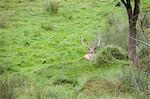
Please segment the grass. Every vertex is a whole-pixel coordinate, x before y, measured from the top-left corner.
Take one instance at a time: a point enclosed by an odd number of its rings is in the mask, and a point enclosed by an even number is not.
[[[26,84],[15,89],[16,94],[18,98],[25,99],[50,99],[48,98],[57,99],[81,99],[94,97],[95,99],[99,97],[111,97],[111,94],[103,93],[98,96],[94,95],[88,96],[84,93],[80,91],[88,80],[94,77],[99,77],[102,75],[107,78],[109,78],[109,75],[115,75],[121,70],[118,67],[129,63],[128,60],[122,60],[107,64],[109,67],[101,65],[102,69],[95,66],[95,62],[89,62],[83,59],[83,56],[87,53],[87,49],[83,47],[80,41],[82,37],[86,38],[88,41],[92,41],[94,37],[93,33],[97,33],[101,34],[105,33],[105,24],[107,20],[107,15],[114,13],[118,13],[122,16],[127,13],[123,10],[123,6],[119,8],[114,7],[114,3],[113,0],[99,1],[101,0],[59,0],[59,9],[56,15],[52,16],[47,13],[44,8],[45,1],[41,0],[22,0],[19,3],[18,0],[0,0],[0,18],[6,18],[6,25],[5,22],[1,22],[0,31],[0,71],[2,80],[4,80],[5,74],[11,75],[19,73],[21,75],[26,75],[25,80]],[[143,1],[145,5],[144,8],[149,8],[149,4],[148,0],[147,1]],[[16,80],[18,84],[21,81]],[[17,79],[19,79],[20,75]]]
[[[45,9],[48,13],[53,14],[59,13],[58,12],[58,7],[59,9],[58,1],[56,0],[49,0],[45,2]]]

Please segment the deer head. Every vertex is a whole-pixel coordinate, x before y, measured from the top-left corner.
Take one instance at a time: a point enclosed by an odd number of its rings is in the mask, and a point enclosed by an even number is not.
[[[90,48],[87,42],[86,44],[86,39],[82,38],[81,42],[83,45],[83,46],[87,48],[88,52],[86,55],[85,54],[83,58],[87,60],[92,61],[94,59],[94,55],[97,48],[100,46],[101,42],[100,37],[96,36],[95,40],[90,44]]]

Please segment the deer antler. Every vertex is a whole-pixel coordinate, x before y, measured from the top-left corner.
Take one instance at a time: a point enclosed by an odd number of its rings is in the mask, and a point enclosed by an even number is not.
[[[81,41],[82,45],[86,47],[88,50],[89,52],[90,50],[90,48],[89,48],[87,43],[85,43],[86,39],[82,38]]]
[[[88,49],[88,54],[87,54],[83,57],[88,60],[93,60],[94,58],[94,56],[96,48],[100,46],[101,42],[100,37],[97,36],[95,40],[92,42],[91,47],[88,47],[88,44],[84,42],[87,40],[83,38],[82,37],[81,42],[83,45],[84,46]]]
[[[94,41],[92,42],[91,47],[91,48],[95,48],[95,49],[99,47],[100,47],[101,41],[101,40],[99,36],[95,34],[96,37]]]

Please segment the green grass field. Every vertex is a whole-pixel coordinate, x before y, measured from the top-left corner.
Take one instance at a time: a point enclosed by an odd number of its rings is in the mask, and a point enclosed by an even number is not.
[[[59,0],[59,4],[58,13],[53,15],[45,10],[45,5],[47,0],[0,0],[0,63],[1,67],[0,74],[2,81],[6,75],[11,78],[15,77],[15,78],[19,77],[19,80],[15,80],[15,82],[22,82],[20,86],[13,89],[14,93],[15,99],[92,99],[104,99],[103,97],[110,99],[127,99],[127,97],[132,99],[132,95],[129,93],[118,93],[115,91],[111,92],[107,90],[102,90],[98,92],[94,83],[92,88],[84,88],[87,81],[91,79],[100,78],[112,79],[112,82],[117,82],[115,78],[121,71],[121,67],[131,63],[127,60],[118,61],[118,60],[103,66],[97,67],[95,62],[91,62],[83,59],[83,55],[87,54],[87,50],[81,43],[81,38],[83,37],[90,41],[94,39],[93,33],[97,33],[101,35],[105,32],[107,18],[115,13],[120,16],[124,16],[123,19],[127,19],[125,8],[123,6],[119,7],[115,7],[116,2],[113,0]],[[150,4],[149,0],[143,0],[142,3],[142,8],[149,10],[150,8]],[[14,99],[9,97],[5,98],[6,99]],[[141,92],[141,98],[143,95]]]

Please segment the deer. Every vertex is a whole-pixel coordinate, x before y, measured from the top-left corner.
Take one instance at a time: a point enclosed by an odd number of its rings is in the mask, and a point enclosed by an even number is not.
[[[94,59],[94,57],[96,49],[100,47],[101,42],[100,37],[99,38],[96,34],[96,37],[94,41],[90,44],[90,48],[87,42],[86,44],[86,39],[84,38],[81,39],[81,42],[84,47],[88,50],[88,53],[87,54],[83,56],[83,58],[89,61],[93,61]]]

